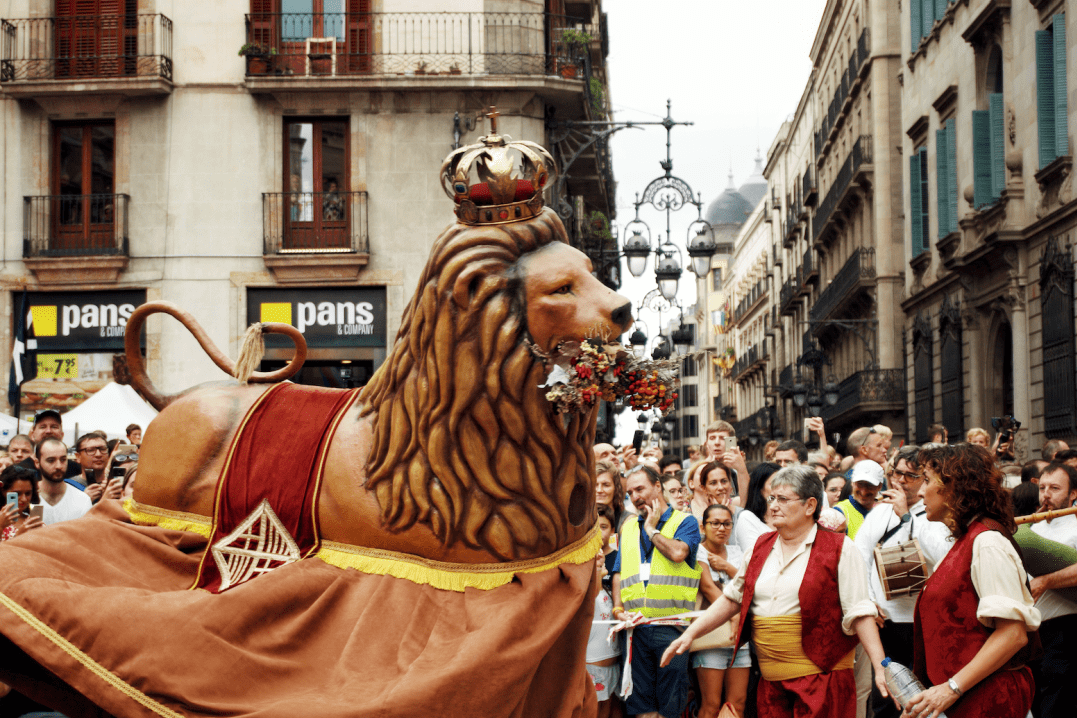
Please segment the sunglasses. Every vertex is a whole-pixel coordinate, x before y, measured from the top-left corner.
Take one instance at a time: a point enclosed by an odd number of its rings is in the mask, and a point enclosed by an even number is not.
[[[131,461],[138,462],[138,454],[119,454],[114,457],[113,464],[118,464],[127,462]]]

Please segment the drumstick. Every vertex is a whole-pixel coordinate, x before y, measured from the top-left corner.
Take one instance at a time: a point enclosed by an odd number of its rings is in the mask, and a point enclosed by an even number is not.
[[[1070,508],[1054,510],[1014,518],[1015,524],[1019,525],[1029,523],[1036,523],[1068,515],[1077,514],[1077,507],[1068,507]]]

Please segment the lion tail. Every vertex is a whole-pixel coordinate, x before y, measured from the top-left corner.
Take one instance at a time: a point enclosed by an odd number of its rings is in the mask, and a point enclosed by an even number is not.
[[[162,313],[171,315],[188,329],[212,361],[223,371],[241,381],[256,383],[272,383],[286,380],[302,369],[307,353],[307,346],[303,335],[292,325],[280,323],[257,323],[251,326],[245,336],[239,361],[234,362],[220,351],[193,316],[175,304],[165,301],[152,301],[141,305],[132,313],[127,323],[125,335],[125,354],[131,385],[158,411],[162,410],[181,394],[161,394],[148,376],[140,344],[140,338],[144,322],[151,314]],[[273,372],[260,372],[252,370],[260,362],[264,349],[263,333],[277,333],[289,336],[295,344],[295,355],[284,367]]]

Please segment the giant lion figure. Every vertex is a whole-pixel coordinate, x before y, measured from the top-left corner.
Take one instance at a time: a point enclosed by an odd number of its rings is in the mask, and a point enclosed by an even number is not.
[[[594,694],[583,664],[592,611],[596,549],[593,468],[594,410],[559,416],[545,399],[546,355],[564,341],[620,336],[631,323],[629,304],[594,278],[585,255],[568,245],[564,227],[551,210],[541,209],[529,220],[499,225],[454,224],[437,239],[388,357],[356,399],[274,382],[297,369],[204,385],[170,397],[160,394],[149,380],[137,343],[145,318],[157,311],[169,313],[187,323],[212,358],[230,374],[235,369],[182,310],[161,301],[138,308],[127,327],[127,358],[134,386],[162,412],[146,429],[133,500],[103,501],[84,518],[31,532],[0,545],[0,680],[69,716],[405,716],[429,713],[494,716],[583,716],[594,711]],[[213,557],[228,498],[221,487],[241,457],[256,469],[244,480],[290,491],[289,462],[302,446],[318,450],[308,496],[314,535],[311,551],[231,587],[210,589],[196,582]],[[340,407],[321,435],[302,436],[321,419],[304,414],[308,395]],[[240,436],[262,436],[248,447]]]

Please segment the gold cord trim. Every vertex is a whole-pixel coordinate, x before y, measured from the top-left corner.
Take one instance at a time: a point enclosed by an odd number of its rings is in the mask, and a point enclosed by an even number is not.
[[[186,512],[173,511],[139,503],[133,499],[128,499],[123,502],[123,507],[133,522],[138,525],[157,526],[165,529],[187,531],[200,535],[207,539],[211,536],[212,528],[212,520],[208,517]]]
[[[444,590],[463,592],[468,588],[491,590],[510,583],[517,574],[542,572],[566,563],[581,564],[595,560],[598,552],[602,547],[601,533],[597,527],[578,541],[548,556],[531,560],[505,563],[481,564],[449,563],[429,560],[413,555],[390,551],[364,548],[325,540],[315,557],[328,564],[343,569],[354,569],[366,574],[385,575]]]
[[[6,595],[0,593],[0,604],[12,611],[15,615],[63,651],[81,664],[93,674],[121,693],[145,708],[167,718],[183,718],[182,714],[170,709],[134,688],[72,644],[22,606]]]

